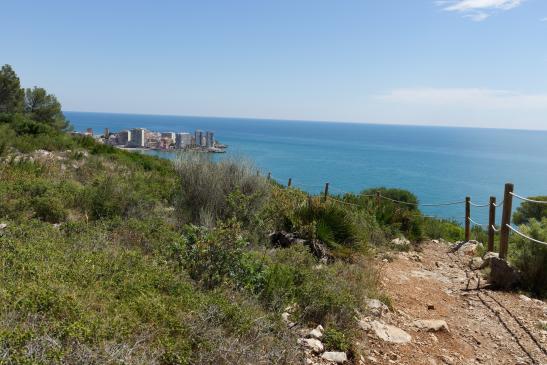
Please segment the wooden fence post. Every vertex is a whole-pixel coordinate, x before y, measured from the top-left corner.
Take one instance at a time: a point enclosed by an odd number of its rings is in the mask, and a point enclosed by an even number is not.
[[[380,193],[378,190],[376,193],[376,204],[378,210],[380,207],[381,198]]]
[[[268,172],[267,179],[270,180],[271,178],[271,172]]]
[[[291,187],[292,183],[292,178],[289,178],[288,181],[287,187]]]
[[[499,257],[503,259],[507,258],[508,250],[509,235],[510,231],[509,226],[511,222],[512,200],[512,193],[514,189],[514,185],[511,183],[506,183],[505,185],[503,205],[501,226],[500,229],[500,246]]]
[[[323,201],[326,202],[328,195],[329,187],[329,183],[327,182],[326,184],[325,182],[324,195]]]
[[[489,206],[489,210],[488,243],[488,251],[490,252],[494,252],[494,245],[495,231],[494,231],[496,212],[496,197],[492,196],[490,197]]]
[[[466,242],[470,240],[470,202],[471,198],[470,197],[466,197],[465,200],[465,240]]]

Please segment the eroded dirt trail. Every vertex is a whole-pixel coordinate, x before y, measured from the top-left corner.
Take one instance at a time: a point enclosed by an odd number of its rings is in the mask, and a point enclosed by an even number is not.
[[[383,262],[382,285],[393,301],[393,310],[378,320],[402,329],[412,336],[411,342],[397,344],[382,340],[369,328],[367,338],[369,356],[362,361],[366,364],[506,364],[547,364],[547,333],[544,328],[547,318],[547,303],[513,293],[494,292],[483,287],[488,283],[478,279],[479,273],[468,269],[469,255],[448,253],[448,245],[436,242],[429,242],[422,245],[423,251],[396,254],[392,262]],[[445,320],[449,329],[431,330],[417,329],[416,320]]]

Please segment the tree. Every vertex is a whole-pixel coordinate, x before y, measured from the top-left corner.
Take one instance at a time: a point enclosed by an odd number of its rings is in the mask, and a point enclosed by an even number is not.
[[[539,221],[547,217],[547,204],[541,204],[530,202],[523,202],[517,209],[513,215],[513,222],[518,225],[524,224],[528,224],[531,219],[535,219]],[[547,201],[547,196],[537,196],[533,197],[529,197],[529,199],[541,201]]]
[[[68,124],[61,110],[61,105],[55,96],[47,93],[45,89],[36,87],[32,89],[28,88],[25,91],[25,112],[29,114],[32,119],[36,121],[45,123],[57,129],[62,130],[67,128]]]
[[[17,75],[10,65],[5,64],[0,70],[0,113],[15,113],[23,111],[24,97],[24,92],[20,85],[20,81]]]

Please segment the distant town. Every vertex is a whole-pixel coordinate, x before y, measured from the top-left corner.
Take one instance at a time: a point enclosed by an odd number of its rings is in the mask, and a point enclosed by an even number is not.
[[[75,134],[90,136],[94,138],[99,142],[120,148],[129,149],[146,149],[172,151],[175,150],[185,150],[201,152],[220,153],[224,153],[227,146],[220,143],[214,139],[214,133],[211,131],[196,130],[193,134],[185,132],[160,132],[152,131],[142,128],[135,128],[124,130],[117,132],[110,132],[109,128],[105,128],[103,135],[94,135],[93,128],[88,128],[85,133],[75,132]]]

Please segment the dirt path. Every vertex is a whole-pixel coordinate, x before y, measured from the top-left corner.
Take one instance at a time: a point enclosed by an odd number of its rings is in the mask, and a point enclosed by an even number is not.
[[[393,300],[393,311],[383,316],[380,321],[401,328],[413,337],[409,343],[396,344],[384,341],[378,338],[374,331],[368,331],[367,339],[368,355],[361,363],[374,364],[547,364],[547,331],[541,328],[542,321],[547,321],[547,304],[515,293],[495,292],[484,288],[486,282],[477,279],[479,273],[468,269],[469,256],[449,253],[446,245],[436,242],[428,242],[422,246],[424,251],[395,254],[393,261],[383,262],[383,287]],[[420,330],[415,326],[415,320],[445,320],[450,330],[431,331]]]

